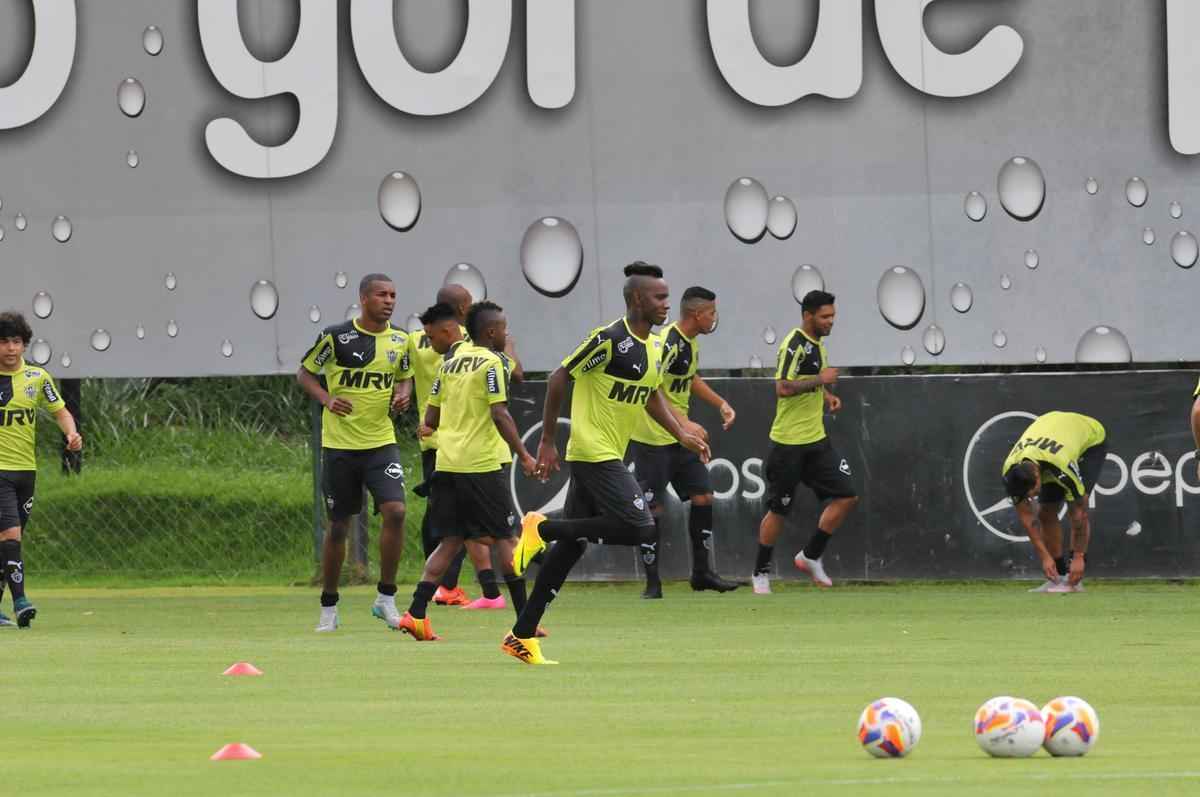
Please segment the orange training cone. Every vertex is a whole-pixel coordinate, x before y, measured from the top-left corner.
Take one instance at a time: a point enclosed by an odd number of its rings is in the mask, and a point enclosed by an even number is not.
[[[237,662],[225,670],[222,675],[251,675],[256,676],[264,673],[252,664],[248,662]]]
[[[262,755],[251,747],[243,743],[232,743],[224,746],[212,755],[209,759],[214,761],[231,760],[249,760],[262,758]]]

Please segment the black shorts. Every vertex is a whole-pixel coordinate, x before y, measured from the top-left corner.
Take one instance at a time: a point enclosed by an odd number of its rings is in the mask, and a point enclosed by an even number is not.
[[[469,539],[484,537],[505,538],[515,536],[518,528],[518,520],[506,473],[503,469],[482,473],[436,472],[430,483],[432,488],[429,509],[433,535],[439,539],[454,537]]]
[[[564,508],[564,518],[571,519],[604,516],[617,519],[634,527],[654,526],[654,519],[650,513],[642,491],[634,477],[619,459],[595,463],[583,462],[571,462],[571,478]]]
[[[421,451],[422,481],[413,488],[413,492],[418,496],[424,498],[429,498],[431,481],[435,471],[437,450],[435,448]]]
[[[802,483],[811,488],[819,499],[854,497],[856,493],[849,463],[836,452],[828,438],[813,443],[800,445],[772,443],[765,465],[766,495],[769,511],[785,516],[789,513],[797,485]]]
[[[687,501],[694,496],[710,494],[712,490],[708,468],[700,461],[698,455],[678,443],[663,445],[654,445],[633,441],[629,445],[628,453],[635,466],[634,474],[647,502],[652,506],[660,505],[669,483],[682,501]]]
[[[1107,456],[1107,444],[1103,442],[1095,446],[1086,449],[1078,459],[1079,475],[1084,487],[1085,495],[1090,494],[1098,480]],[[1039,503],[1051,504],[1061,502],[1067,498],[1067,492],[1061,484],[1043,481],[1039,494]],[[1083,496],[1071,498],[1076,501]]]
[[[25,527],[33,507],[36,475],[36,471],[0,471],[0,530]]]
[[[376,513],[380,505],[390,502],[404,503],[406,498],[403,468],[398,445],[392,444],[373,449],[351,450],[323,448],[322,485],[329,517],[334,520],[341,520],[361,512],[364,486],[372,494]]]

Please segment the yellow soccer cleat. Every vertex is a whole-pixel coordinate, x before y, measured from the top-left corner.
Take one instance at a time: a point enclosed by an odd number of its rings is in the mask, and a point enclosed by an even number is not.
[[[521,534],[513,550],[513,565],[514,573],[519,576],[523,574],[534,557],[546,549],[546,544],[539,534],[538,527],[547,517],[537,512],[527,512],[523,518]]]
[[[536,665],[557,665],[557,661],[546,659],[540,651],[540,644],[536,638],[524,639],[518,638],[510,632],[505,637],[502,643],[501,648],[505,653],[527,664]]]

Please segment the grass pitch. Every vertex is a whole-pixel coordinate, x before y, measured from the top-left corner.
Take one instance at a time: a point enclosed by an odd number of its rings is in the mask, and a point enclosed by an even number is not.
[[[5,782],[24,795],[404,795],[606,797],[618,795],[1010,794],[1194,794],[1200,791],[1200,762],[1195,752],[1197,662],[1200,658],[1197,584],[1095,583],[1085,595],[1030,595],[1027,584],[843,586],[826,592],[786,583],[773,596],[693,594],[684,586],[669,585],[663,602],[641,601],[636,586],[569,585],[546,617],[545,652],[561,666],[532,669],[504,656],[497,649],[513,613],[430,609],[442,642],[417,644],[368,616],[373,589],[343,592],[341,631],[316,636],[316,591],[296,589],[39,590],[34,579],[30,593],[41,609],[33,630],[0,632],[7,673],[0,690],[6,713]],[[1083,759],[990,760],[975,745],[971,725],[976,706],[1001,693],[1043,702],[1061,693],[1081,695],[1097,708],[1103,729],[1097,747]],[[911,758],[874,761],[858,748],[853,727],[864,704],[886,694],[913,702],[924,720],[924,737]],[[213,763],[207,757],[227,742],[248,742],[265,756],[259,761]],[[258,678],[221,677],[224,667],[248,659],[266,672]],[[401,586],[402,609],[411,586]]]

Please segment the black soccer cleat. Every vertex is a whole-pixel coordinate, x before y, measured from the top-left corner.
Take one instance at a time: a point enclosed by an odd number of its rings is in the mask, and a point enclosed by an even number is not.
[[[37,608],[26,598],[22,598],[14,601],[15,614],[18,628],[28,628],[37,614]]]
[[[711,590],[723,593],[737,589],[740,584],[722,579],[714,572],[710,570],[694,572],[689,580],[689,584],[694,591],[700,591]]]
[[[654,581],[648,581],[644,590],[641,596],[644,599],[663,599],[661,582],[657,580]]]

